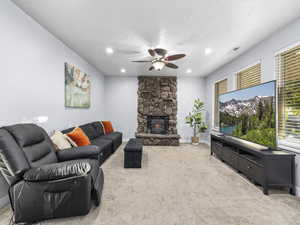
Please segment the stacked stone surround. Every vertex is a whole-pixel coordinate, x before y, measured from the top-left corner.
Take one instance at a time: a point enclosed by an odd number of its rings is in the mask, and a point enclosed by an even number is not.
[[[179,142],[180,136],[175,134],[168,134],[164,135],[158,134],[138,133],[136,133],[136,138],[140,138],[143,139],[143,145],[148,146],[179,146]]]
[[[179,140],[180,136],[177,133],[177,77],[159,77],[139,76],[138,79],[138,116],[137,120],[138,124],[136,137],[144,139],[144,145],[170,145],[174,146],[179,145]],[[169,125],[168,134],[162,135],[150,134],[147,127],[147,116],[169,116]]]

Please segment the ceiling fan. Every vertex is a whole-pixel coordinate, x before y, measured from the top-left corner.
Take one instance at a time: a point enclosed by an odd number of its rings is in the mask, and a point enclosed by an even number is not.
[[[186,56],[185,54],[178,54],[167,56],[167,50],[160,48],[156,48],[154,49],[149,49],[148,52],[154,59],[152,60],[143,60],[131,61],[134,62],[144,63],[151,62],[151,64],[152,64],[148,71],[150,71],[154,69],[158,71],[162,70],[165,66],[173,69],[177,69],[178,67],[178,66],[174,64],[169,62],[170,61],[172,61],[180,59]]]

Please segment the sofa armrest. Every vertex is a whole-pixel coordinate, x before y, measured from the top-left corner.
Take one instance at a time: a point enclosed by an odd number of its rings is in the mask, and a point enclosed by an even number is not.
[[[103,153],[99,148],[98,146],[90,145],[91,146],[86,146],[76,147],[64,150],[58,151],[57,154],[58,159],[60,162],[78,159],[95,159],[99,161],[103,154]]]
[[[80,162],[73,161],[67,162],[58,163],[45,165],[40,167],[29,169],[23,176],[24,181],[35,182],[51,181],[63,179],[67,178],[83,176],[89,173],[91,169],[91,165],[86,161],[78,161]]]

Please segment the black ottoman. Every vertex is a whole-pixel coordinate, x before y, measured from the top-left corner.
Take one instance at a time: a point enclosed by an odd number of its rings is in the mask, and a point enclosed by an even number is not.
[[[133,138],[134,139],[130,139],[124,149],[124,168],[141,168],[142,155],[143,147],[143,142],[141,139],[137,139]]]

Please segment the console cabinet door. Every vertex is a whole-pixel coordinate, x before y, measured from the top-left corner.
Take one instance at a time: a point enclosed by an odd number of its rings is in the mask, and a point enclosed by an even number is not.
[[[258,183],[262,185],[264,184],[264,171],[263,167],[255,163],[254,163],[247,159],[242,157],[240,157],[239,160],[239,170],[245,175],[249,178],[252,179]]]
[[[222,152],[223,144],[219,142],[215,141],[213,141],[212,144],[212,149],[215,154],[218,158],[222,158]]]
[[[237,153],[233,151],[232,150],[232,154],[230,156],[230,160],[229,158],[228,164],[234,168],[235,169],[239,168],[238,167],[238,160],[239,158],[238,153]]]
[[[226,146],[224,146],[223,149],[223,160],[229,164],[230,166],[236,169],[237,169],[238,163],[238,153],[234,151],[234,148]]]
[[[223,160],[228,163],[229,163],[232,153],[232,151],[230,147],[225,146],[224,145],[222,149],[223,151],[223,155],[222,153],[223,157]]]

